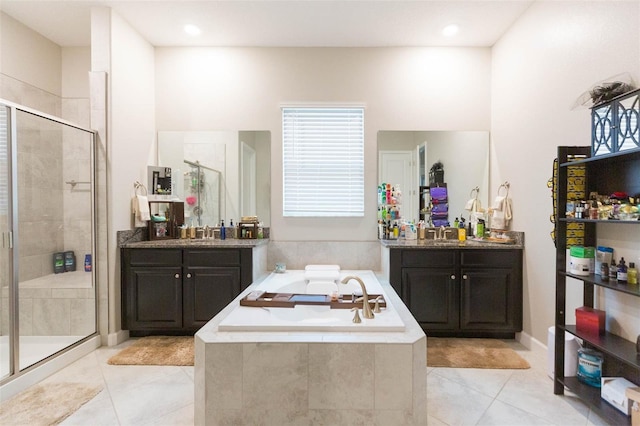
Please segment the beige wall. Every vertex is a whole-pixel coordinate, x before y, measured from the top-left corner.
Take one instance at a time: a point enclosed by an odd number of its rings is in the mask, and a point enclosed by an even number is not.
[[[595,82],[625,71],[631,72],[640,83],[640,2],[535,2],[493,48],[492,66],[492,182],[510,181],[514,212],[513,228],[526,233],[524,307],[524,330],[542,342],[546,342],[547,330],[554,322],[555,272],[555,248],[549,234],[553,228],[549,220],[552,210],[551,192],[545,184],[552,174],[552,164],[558,145],[590,145],[590,110],[584,109],[572,111],[570,107],[577,98]],[[634,342],[640,331],[640,299],[615,293],[607,296],[609,323],[617,333]],[[606,243],[617,249],[616,260],[622,254],[628,262],[632,257],[639,263],[640,229],[636,226],[626,226]],[[575,282],[569,287],[574,305],[581,305],[580,284]],[[566,318],[572,317],[574,306],[568,306]],[[616,227],[607,224],[602,226],[607,232]]]
[[[7,75],[24,83],[57,96],[61,96],[61,48],[57,45],[4,13],[0,12],[0,61],[0,73]]]

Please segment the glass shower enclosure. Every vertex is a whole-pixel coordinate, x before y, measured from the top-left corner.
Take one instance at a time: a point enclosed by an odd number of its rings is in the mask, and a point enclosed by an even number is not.
[[[184,191],[186,215],[189,219],[187,225],[199,226],[203,226],[207,225],[211,227],[218,225],[220,222],[221,186],[221,172],[212,168],[203,165],[196,161],[195,162],[184,160],[184,163],[188,165],[189,170],[184,173]]]
[[[54,117],[0,99],[0,231],[2,235],[2,248],[0,255],[0,382],[5,383],[38,364],[97,333],[97,297],[94,268],[95,258],[95,132]]]

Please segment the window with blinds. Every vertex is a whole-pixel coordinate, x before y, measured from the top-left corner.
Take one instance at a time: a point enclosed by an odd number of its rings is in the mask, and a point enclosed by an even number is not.
[[[288,217],[364,217],[364,109],[349,107],[282,108],[283,120],[283,216]]]

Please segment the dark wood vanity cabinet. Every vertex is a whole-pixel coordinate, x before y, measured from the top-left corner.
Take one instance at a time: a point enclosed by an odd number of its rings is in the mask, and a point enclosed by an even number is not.
[[[392,249],[390,251],[390,282],[419,323],[429,336],[501,337],[511,338],[522,329],[522,251],[506,249]]]
[[[252,283],[252,248],[226,248],[184,248],[123,248],[121,252],[122,266],[122,328],[130,330],[130,335],[137,336],[156,334],[193,334]]]

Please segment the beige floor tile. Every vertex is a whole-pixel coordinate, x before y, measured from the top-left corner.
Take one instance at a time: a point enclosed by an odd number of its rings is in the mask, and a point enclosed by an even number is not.
[[[511,426],[515,425],[522,426],[533,426],[552,425],[553,423],[510,405],[495,400],[480,419],[477,425],[482,426]]]
[[[427,414],[449,425],[474,425],[482,416],[485,411],[493,401],[493,398],[487,396],[477,391],[438,375],[433,370],[427,377]]]
[[[565,396],[553,395],[553,384],[546,374],[546,357],[544,353],[529,351],[517,342],[506,342],[532,365],[529,370],[490,370],[427,368],[427,421],[429,426],[478,425],[574,425],[595,426],[608,425],[605,421],[590,411],[583,402],[568,392]],[[68,426],[75,425],[133,425],[192,426],[194,419],[194,367],[120,366],[107,365],[107,360],[119,351],[133,343],[136,339],[131,339],[115,347],[102,347],[45,380],[50,381],[66,381],[72,379],[86,383],[102,383],[105,389],[61,424]],[[371,424],[378,424],[385,419],[378,419]]]

